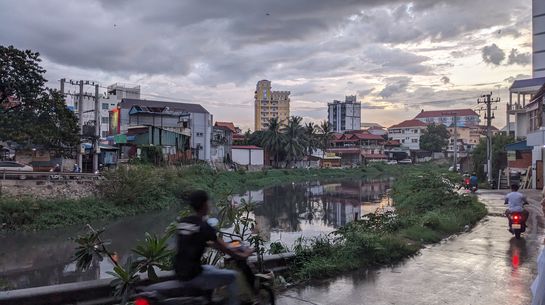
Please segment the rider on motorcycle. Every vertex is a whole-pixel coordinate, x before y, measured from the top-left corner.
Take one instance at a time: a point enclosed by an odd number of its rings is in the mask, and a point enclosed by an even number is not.
[[[235,258],[244,259],[251,255],[252,249],[245,250],[244,252],[234,251],[229,248],[226,242],[217,237],[216,230],[206,222],[209,210],[209,198],[207,193],[203,191],[196,191],[189,195],[189,203],[196,214],[181,219],[177,227],[177,251],[174,262],[174,266],[177,278],[182,281],[186,282],[189,286],[206,290],[212,290],[224,286],[228,286],[229,294],[228,304],[231,305],[239,304],[238,297],[239,292],[236,281],[237,272],[232,270],[220,269],[210,265],[201,266],[201,258],[207,246],[211,245],[217,249]]]
[[[525,222],[528,218],[529,212],[523,207],[527,202],[526,196],[518,191],[520,187],[516,184],[511,184],[511,192],[506,195],[505,200],[505,204],[509,206],[505,214],[509,214],[513,212],[518,212],[522,213]]]
[[[478,178],[475,172],[473,172],[469,179],[470,187],[470,188],[477,187],[478,187]]]

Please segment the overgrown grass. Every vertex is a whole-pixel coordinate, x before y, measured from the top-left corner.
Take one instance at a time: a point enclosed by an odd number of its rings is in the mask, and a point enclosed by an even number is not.
[[[216,201],[224,200],[228,195],[250,189],[300,181],[330,178],[365,177],[374,177],[387,173],[390,168],[380,165],[375,165],[363,168],[343,169],[298,169],[272,170],[257,172],[217,172],[204,165],[181,168],[165,168],[142,165],[131,165],[105,174],[106,178],[97,188],[97,195],[77,200],[60,198],[52,199],[17,198],[4,196],[0,197],[0,230],[39,230],[66,226],[76,224],[84,224],[94,220],[101,220],[134,215],[175,206],[191,190],[202,189],[210,192]]]
[[[404,172],[395,180],[392,194],[396,208],[396,213],[375,214],[367,215],[361,220],[353,222],[329,235],[307,240],[300,239],[293,249],[297,254],[291,274],[295,280],[319,279],[355,269],[373,266],[394,264],[405,258],[415,255],[424,244],[437,242],[449,235],[459,232],[473,225],[486,215],[486,209],[475,197],[460,194],[454,191],[454,182],[460,178],[436,167],[426,166],[406,167]]]

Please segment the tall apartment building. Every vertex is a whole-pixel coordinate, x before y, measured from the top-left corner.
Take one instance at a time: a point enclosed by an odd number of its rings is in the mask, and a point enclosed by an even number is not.
[[[332,103],[328,103],[328,121],[334,132],[341,133],[346,131],[359,130],[361,129],[361,103],[357,102],[356,96],[346,96],[344,102],[339,101],[335,99]]]
[[[265,80],[261,80],[256,84],[255,99],[255,114],[254,116],[255,120],[254,131],[266,129],[269,119],[273,118],[277,118],[282,122],[286,122],[290,115],[290,91],[272,91],[271,81]]]
[[[533,34],[533,78],[545,77],[545,1],[541,0],[533,0],[532,18]]]

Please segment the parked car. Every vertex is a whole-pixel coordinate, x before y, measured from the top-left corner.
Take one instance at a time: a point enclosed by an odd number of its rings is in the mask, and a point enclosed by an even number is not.
[[[412,159],[405,159],[398,161],[398,164],[411,164],[413,163]]]
[[[2,174],[6,171],[6,175],[13,176],[7,172],[31,172],[33,171],[33,167],[28,165],[23,164],[13,161],[0,161],[0,174]],[[21,174],[20,176],[19,174],[19,179],[23,180],[27,178],[27,176],[23,174]]]
[[[398,161],[396,160],[391,160],[387,161],[387,164],[390,165],[397,165],[398,163]]]

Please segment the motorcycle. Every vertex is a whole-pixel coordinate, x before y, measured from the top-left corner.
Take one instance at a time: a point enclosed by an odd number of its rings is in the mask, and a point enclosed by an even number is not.
[[[475,194],[477,192],[478,188],[476,185],[474,185],[470,187],[470,190],[472,194]]]
[[[508,212],[507,216],[509,220],[509,230],[514,236],[515,234],[516,239],[520,239],[521,238],[521,234],[525,232],[526,230],[526,218],[522,212]]]
[[[225,299],[221,295],[221,291],[204,290],[197,287],[193,287],[182,281],[174,280],[164,282],[150,285],[151,286],[137,288],[137,293],[133,301],[135,305],[218,305],[225,304]],[[241,304],[254,305],[275,305],[275,296],[272,288],[274,283],[274,276],[272,272],[267,274],[263,273],[254,273],[247,260],[236,260],[233,258],[225,258],[225,265],[232,269],[239,271],[240,276],[243,278],[241,290],[247,292],[241,298]],[[228,244],[232,249],[243,251],[249,248],[248,245],[244,244],[237,240],[233,240]],[[218,224],[214,219],[210,219],[214,223]]]

